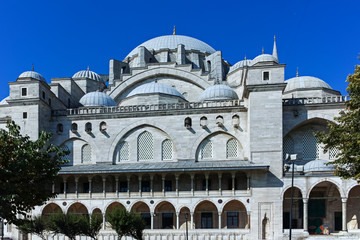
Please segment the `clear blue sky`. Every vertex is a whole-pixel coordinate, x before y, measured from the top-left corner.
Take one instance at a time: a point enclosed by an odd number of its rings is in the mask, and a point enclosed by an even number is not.
[[[300,75],[310,75],[323,79],[335,89],[346,95],[346,75],[353,73],[355,64],[360,64],[358,58],[360,51],[360,0],[340,1],[329,0],[299,1],[292,0],[276,1],[263,0],[253,1],[218,1],[213,0],[201,1],[196,0],[176,1],[165,0],[138,1],[134,0],[124,1],[114,0],[88,1],[36,1],[15,0],[0,2],[0,99],[8,96],[8,82],[13,81],[24,71],[30,70],[33,62],[36,71],[40,73],[50,82],[51,77],[70,77],[77,71],[86,69],[89,64],[90,69],[100,74],[108,74],[108,59],[121,60],[135,47],[145,41],[154,37],[171,34],[175,24],[177,34],[190,36],[202,40],[214,48],[223,52],[224,59],[233,64],[247,56],[250,60],[260,54],[263,46],[266,53],[272,53],[273,35],[276,35],[280,62],[286,64],[286,79],[294,77],[298,66]]]

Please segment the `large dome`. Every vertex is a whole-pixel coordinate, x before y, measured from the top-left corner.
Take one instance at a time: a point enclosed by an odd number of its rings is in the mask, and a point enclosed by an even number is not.
[[[37,80],[46,82],[45,78],[40,74],[36,72],[32,71],[25,71],[27,72],[22,72],[24,73],[20,74],[18,78],[30,78],[37,79]]]
[[[141,95],[159,93],[174,96],[181,97],[179,98],[185,99],[183,95],[180,93],[174,88],[168,85],[156,82],[150,82],[152,83],[147,83],[139,86],[137,87],[129,93],[127,97],[129,97],[137,95]]]
[[[128,54],[126,58],[134,55],[138,53],[138,48],[139,46],[143,46],[147,48],[149,50],[154,50],[156,51],[162,49],[175,49],[177,48],[179,44],[183,44],[185,46],[185,50],[198,50],[201,52],[212,53],[216,52],[215,51],[212,47],[205,43],[197,39],[191,37],[180,35],[165,35],[167,36],[162,36],[151,39],[141,44],[134,49]]]
[[[99,82],[103,82],[102,78],[96,73],[92,71],[88,70],[84,70],[80,71],[74,74],[72,78],[75,79],[88,78]]]
[[[80,99],[80,103],[84,106],[86,107],[97,106],[116,106],[116,104],[112,98],[106,94],[102,92],[91,92],[86,94]]]
[[[287,80],[284,82],[288,84],[287,85],[284,91],[285,92],[289,92],[294,90],[305,89],[312,89],[321,88],[332,89],[326,82],[318,78],[310,76],[302,76],[300,77],[295,77]]]
[[[207,101],[212,101],[231,100],[237,100],[238,98],[238,96],[235,91],[228,86],[227,85],[219,84],[220,85],[215,85],[208,88],[201,94],[198,101],[200,102]]]

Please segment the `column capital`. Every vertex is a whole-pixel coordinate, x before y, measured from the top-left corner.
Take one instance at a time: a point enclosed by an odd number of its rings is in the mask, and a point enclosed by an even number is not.
[[[307,198],[303,198],[303,203],[308,203],[309,199]]]
[[[342,199],[341,197],[342,203],[346,203],[348,198],[344,197]]]

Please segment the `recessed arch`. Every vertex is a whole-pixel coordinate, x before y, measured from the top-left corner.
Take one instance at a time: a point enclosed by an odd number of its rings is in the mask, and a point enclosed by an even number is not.
[[[131,211],[134,212],[139,213],[142,217],[144,220],[146,224],[146,229],[150,229],[151,227],[151,215],[149,206],[144,202],[140,201],[135,203],[131,206]]]
[[[208,200],[203,200],[196,205],[194,213],[194,219],[195,229],[209,229],[218,228],[218,212],[219,212],[215,204],[212,202]]]
[[[360,206],[359,202],[360,196],[360,185],[358,184],[354,186],[352,186],[347,195],[347,210],[346,215],[347,217],[346,222],[348,230],[355,230],[360,229]]]
[[[63,212],[60,206],[55,203],[50,203],[46,205],[42,210],[42,214],[43,216],[47,216],[52,214],[61,213]]]
[[[222,214],[221,216],[222,220],[222,224],[221,228],[229,228],[227,229],[239,228],[243,229],[245,228],[249,228],[249,221],[246,208],[244,204],[240,201],[235,199],[228,201],[224,206],[222,210]]]
[[[79,202],[74,202],[76,203],[71,204],[67,210],[67,213],[81,214],[84,215],[89,213],[87,207],[83,204]]]
[[[291,196],[291,186],[284,191],[282,195],[283,203],[283,229],[289,229],[290,225],[290,221],[294,230],[295,229],[299,229],[303,228],[303,197],[302,192],[300,188],[296,187],[293,188],[293,194],[292,217],[292,221],[291,221],[290,220],[290,216]]]
[[[154,211],[154,228],[157,229],[175,229],[176,227],[176,217],[175,208],[173,204],[167,201],[162,201],[157,204]]]

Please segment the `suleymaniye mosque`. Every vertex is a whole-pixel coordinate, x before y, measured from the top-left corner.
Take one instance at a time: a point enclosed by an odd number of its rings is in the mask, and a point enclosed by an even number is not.
[[[294,78],[285,79],[285,64],[281,60],[281,52],[278,53],[275,38],[272,52],[265,52],[251,59],[242,58],[236,63],[231,64],[222,58],[222,52],[195,38],[174,34],[151,39],[130,50],[128,56],[117,56],[121,60],[109,59],[109,73],[96,74],[91,66],[66,77],[47,79],[33,70],[24,72],[9,80],[9,96],[0,102],[0,127],[5,128],[7,120],[14,120],[24,133],[35,139],[41,129],[53,133],[53,143],[69,150],[68,163],[62,167],[56,182],[52,187],[57,197],[34,209],[30,215],[50,215],[57,212],[101,215],[103,219],[99,240],[116,240],[117,236],[107,221],[107,214],[118,207],[141,214],[147,225],[144,231],[144,240],[213,240],[288,239],[291,228],[293,239],[360,239],[360,185],[355,181],[341,179],[333,175],[333,167],[326,164],[336,158],[338,149],[330,149],[326,154],[313,133],[326,130],[327,124],[344,111],[344,103],[348,98],[319,78],[294,73]],[[20,234],[15,225],[5,224],[4,234],[7,239],[19,240],[39,238]],[[63,236],[48,235],[48,240],[66,240]],[[291,193],[292,173],[294,173],[293,193]]]

